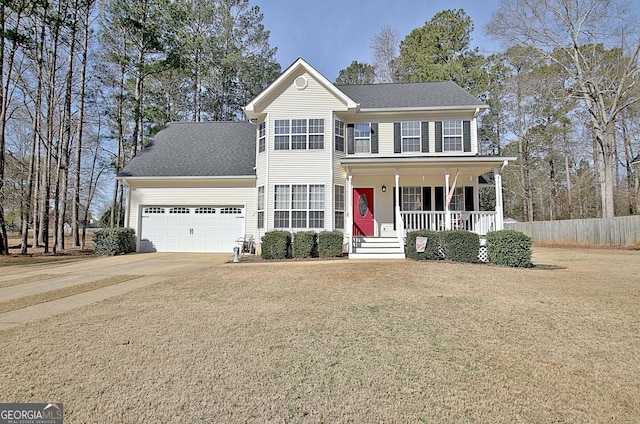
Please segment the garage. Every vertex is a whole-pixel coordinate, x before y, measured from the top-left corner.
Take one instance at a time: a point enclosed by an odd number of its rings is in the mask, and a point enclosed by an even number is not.
[[[245,229],[245,208],[237,206],[142,206],[140,218],[140,252],[232,252],[234,247],[238,246],[237,240],[243,237]]]

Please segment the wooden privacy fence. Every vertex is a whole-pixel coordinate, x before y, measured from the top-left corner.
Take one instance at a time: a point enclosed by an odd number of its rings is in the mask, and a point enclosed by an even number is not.
[[[528,235],[534,242],[548,244],[558,244],[588,246],[613,246],[636,247],[640,239],[640,216],[634,216],[618,217],[606,219],[602,218],[566,220],[556,221],[545,221],[514,223],[504,223],[505,229],[519,231]]]

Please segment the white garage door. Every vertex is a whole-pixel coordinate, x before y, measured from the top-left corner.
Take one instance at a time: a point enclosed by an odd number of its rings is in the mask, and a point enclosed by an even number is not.
[[[142,207],[141,222],[141,242],[140,251],[145,252],[163,251],[168,252],[233,252],[233,248],[238,246],[237,240],[244,236],[245,220],[244,208],[231,206],[219,207],[209,206],[203,207],[164,206],[164,207],[149,206]]]

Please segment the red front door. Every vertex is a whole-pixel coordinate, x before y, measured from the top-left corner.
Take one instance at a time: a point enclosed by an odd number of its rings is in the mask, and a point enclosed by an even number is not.
[[[362,236],[374,236],[373,195],[373,188],[353,188],[353,235]]]

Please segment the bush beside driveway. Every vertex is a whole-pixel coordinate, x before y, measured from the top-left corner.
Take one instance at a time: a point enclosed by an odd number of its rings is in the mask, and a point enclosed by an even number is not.
[[[40,321],[0,332],[0,390],[5,401],[64,401],[67,422],[360,422],[490,422],[494,423],[599,422],[638,422],[640,406],[640,276],[637,268],[638,252],[613,250],[534,249],[534,262],[558,265],[565,269],[515,269],[443,262],[383,261],[333,261],[221,264],[194,274],[176,276],[161,283]]]

